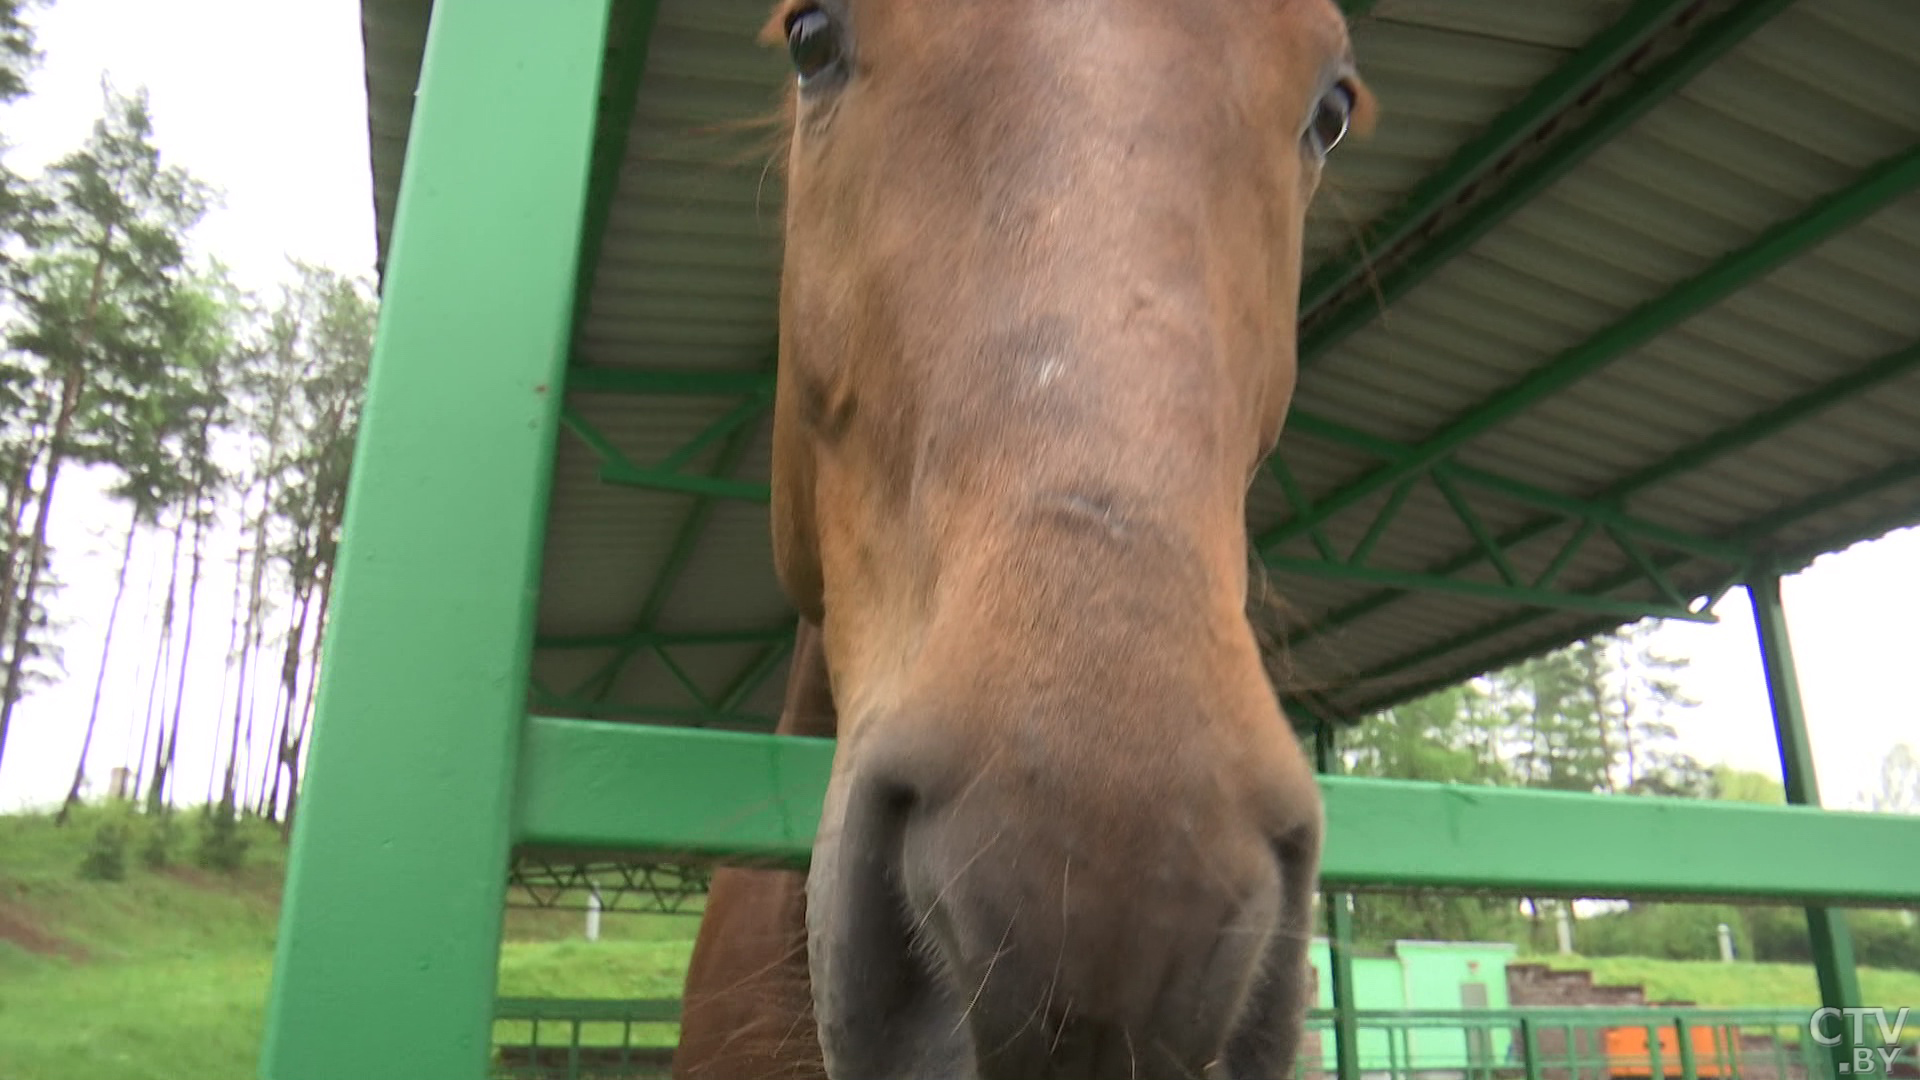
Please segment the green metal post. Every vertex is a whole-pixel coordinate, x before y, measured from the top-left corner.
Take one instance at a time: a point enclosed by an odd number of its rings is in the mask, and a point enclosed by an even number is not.
[[[344,1080],[369,1074],[475,1080],[486,1075],[538,578],[610,0],[547,0],[536,15],[512,0],[464,0],[434,5],[413,113],[364,417],[352,479],[306,788],[293,841],[261,1065],[265,1080]]]
[[[1322,894],[1328,925],[1330,990],[1335,1016],[1336,1069],[1339,1080],[1360,1080],[1359,1048],[1352,956],[1351,893],[1328,891]],[[1330,723],[1322,720],[1314,726],[1317,769],[1323,776],[1340,772],[1334,732]]]
[[[1788,803],[1816,807],[1821,804],[1783,606],[1780,574],[1771,571],[1747,583],[1759,637],[1781,759],[1785,791]],[[1850,931],[1842,911],[1822,906],[1809,906],[1807,915],[1822,1003],[1835,1008],[1862,1005]],[[1851,1030],[1840,1024],[1840,1039],[1830,1050],[1836,1076],[1846,1073],[1852,1061]]]

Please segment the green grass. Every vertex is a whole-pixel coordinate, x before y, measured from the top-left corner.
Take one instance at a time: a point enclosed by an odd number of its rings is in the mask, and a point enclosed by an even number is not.
[[[1787,1008],[1811,1008],[1820,1005],[1818,986],[1812,968],[1802,964],[1741,962],[1730,964],[1702,961],[1675,961],[1628,957],[1555,956],[1527,957],[1557,968],[1584,968],[1593,971],[1596,984],[1615,985],[1643,984],[1649,1001],[1691,1001],[1703,1007],[1761,1006]],[[1866,968],[1860,971],[1861,993],[1867,1003],[1889,1005],[1920,1004],[1920,973]]]
[[[273,827],[248,821],[246,863],[234,874],[213,873],[192,865],[199,824],[191,812],[179,814],[171,848],[174,864],[155,871],[139,857],[153,834],[144,819],[131,819],[124,881],[84,881],[77,871],[100,826],[115,817],[89,808],[62,829],[42,815],[0,816],[0,1080],[254,1080],[286,856]],[[676,997],[698,923],[692,917],[606,914],[599,943],[584,942],[580,912],[513,910],[509,912],[498,987],[503,996]],[[670,1026],[637,1030],[637,1042],[669,1042]],[[503,1023],[500,1037],[515,1036]]]

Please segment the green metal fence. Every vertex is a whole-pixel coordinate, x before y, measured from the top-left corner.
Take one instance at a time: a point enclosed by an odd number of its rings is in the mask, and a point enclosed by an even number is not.
[[[1831,1058],[1808,1035],[1810,1014],[1807,1010],[1561,1007],[1464,1011],[1355,1011],[1359,1076],[1373,1080],[1717,1080],[1833,1080]],[[1332,1034],[1338,1013],[1319,1009],[1309,1017],[1310,1042],[1295,1074],[1302,1080],[1325,1080],[1336,1073]]]
[[[1465,1010],[1355,1010],[1358,1076],[1371,1080],[1837,1080],[1826,1050],[1809,1037],[1810,1011],[1786,1009],[1627,1008],[1563,1007]],[[652,1080],[666,1077],[680,1002],[673,1000],[579,1000],[514,998],[501,1000],[495,1010],[492,1076],[497,1080]],[[1309,1013],[1306,1039],[1294,1072],[1298,1080],[1328,1080],[1337,1074],[1334,1038],[1337,1010],[1319,1008]]]
[[[652,1080],[667,1077],[682,1004],[676,999],[640,999],[636,1000],[503,998],[495,1005],[491,1080]]]

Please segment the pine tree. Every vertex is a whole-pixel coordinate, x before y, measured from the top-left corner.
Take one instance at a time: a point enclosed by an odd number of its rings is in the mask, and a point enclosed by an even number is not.
[[[57,387],[31,533],[26,542],[24,577],[15,602],[27,613],[34,608],[48,551],[46,539],[61,468],[65,463],[101,461],[107,453],[87,436],[101,398],[154,382],[164,359],[162,344],[174,314],[170,309],[184,257],[184,234],[205,213],[210,193],[180,168],[163,165],[155,145],[144,91],[127,97],[103,86],[104,112],[83,147],[52,165],[32,193],[33,210],[23,229],[26,257],[8,269],[21,317],[10,335],[11,348],[35,355],[44,365],[44,378]],[[27,639],[33,619],[14,617],[4,687],[0,687],[0,755],[15,706],[22,695]]]

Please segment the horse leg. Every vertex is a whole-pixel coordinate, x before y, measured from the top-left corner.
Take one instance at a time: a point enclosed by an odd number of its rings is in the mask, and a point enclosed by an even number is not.
[[[815,1027],[808,967],[805,872],[725,867],[715,870],[685,983],[680,1039],[672,1062],[674,1080],[827,1080]],[[802,620],[797,631],[784,705],[776,731],[781,734],[832,737],[835,732],[835,711],[817,627]]]

